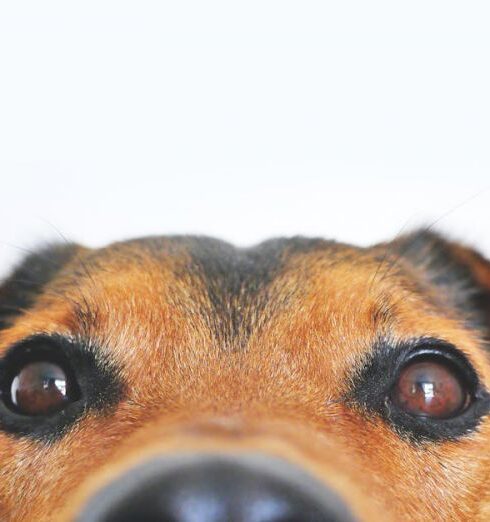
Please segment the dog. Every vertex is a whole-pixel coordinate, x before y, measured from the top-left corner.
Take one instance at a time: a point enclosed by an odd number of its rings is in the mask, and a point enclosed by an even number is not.
[[[297,237],[271,240],[245,250],[207,237],[172,236],[137,239],[94,250],[70,243],[50,245],[28,256],[0,286],[0,520],[7,522],[116,522],[139,521],[209,522],[490,521],[490,356],[490,262],[472,249],[425,228],[367,249],[321,239]]]

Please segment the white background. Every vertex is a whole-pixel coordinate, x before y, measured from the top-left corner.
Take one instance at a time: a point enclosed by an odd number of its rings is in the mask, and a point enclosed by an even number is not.
[[[490,252],[490,11],[488,1],[297,1],[102,1],[1,1],[0,8],[0,273],[4,272],[25,248],[63,236],[95,246],[117,239],[139,235],[188,232],[215,235],[245,245],[276,235],[309,234],[368,244],[414,226],[439,220],[437,226]]]

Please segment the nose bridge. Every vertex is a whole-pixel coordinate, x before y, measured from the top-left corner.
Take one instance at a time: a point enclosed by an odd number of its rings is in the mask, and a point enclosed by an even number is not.
[[[122,453],[127,456],[134,450],[139,451],[143,448],[156,448],[160,451],[167,452],[191,449],[206,448],[210,450],[214,448],[227,448],[231,451],[238,451],[242,448],[250,448],[274,445],[278,447],[283,444],[289,447],[289,451],[316,448],[320,451],[328,452],[335,447],[335,452],[340,452],[342,442],[335,436],[330,436],[326,427],[321,431],[306,415],[304,419],[297,414],[282,410],[272,411],[270,407],[262,407],[260,403],[233,408],[234,403],[225,401],[222,407],[219,403],[214,408],[190,409],[184,413],[180,412],[173,417],[167,413],[155,415],[125,442]]]
[[[185,383],[179,386],[179,394],[173,396],[173,400],[182,407],[182,411],[194,410],[201,412],[211,411],[215,416],[248,415],[266,411],[269,418],[287,414],[295,409],[313,414],[324,406],[326,397],[339,393],[337,389],[331,391],[328,380],[317,378],[313,369],[320,365],[306,361],[298,363],[296,356],[264,346],[263,350],[270,350],[267,354],[258,354],[256,346],[251,351],[229,354],[220,352],[218,347],[198,369],[194,367],[185,374],[186,378]],[[168,387],[165,382],[163,393],[168,394]]]
[[[342,480],[350,475],[354,468],[355,458],[347,452],[341,440],[324,432],[319,432],[318,427],[295,421],[292,417],[284,416],[271,417],[268,412],[250,411],[224,415],[221,410],[215,414],[208,412],[200,414],[190,414],[184,418],[180,416],[172,420],[167,416],[155,418],[131,437],[127,441],[113,457],[113,477],[146,459],[183,454],[209,454],[238,455],[258,453],[286,461],[328,482],[333,478]]]
[[[300,460],[315,460],[319,462],[328,462],[331,466],[349,452],[349,443],[350,437],[346,437],[341,423],[334,422],[342,416],[342,404],[335,403],[329,406],[328,423],[324,417],[315,416],[306,407],[293,401],[286,405],[281,401],[269,397],[269,402],[248,400],[248,394],[238,393],[238,400],[234,395],[230,398],[217,397],[214,403],[209,404],[198,401],[185,409],[176,408],[175,413],[164,411],[159,407],[147,416],[145,423],[129,436],[125,440],[115,458],[117,463],[145,453],[170,453],[178,451],[211,451],[224,449],[231,452],[262,450],[275,453],[280,456],[287,455]],[[350,469],[356,460],[354,455],[349,455]],[[308,457],[315,453],[316,457]]]
[[[169,462],[181,462],[181,457],[206,461],[215,460],[230,462],[248,462],[247,469],[257,464],[259,475],[269,472],[255,458],[249,459],[252,454],[267,462],[283,462],[287,469],[294,468],[299,476],[308,476],[327,491],[333,492],[333,496],[341,498],[348,511],[353,513],[353,518],[320,518],[311,520],[368,520],[391,521],[388,515],[378,512],[378,508],[369,499],[357,473],[353,473],[355,459],[344,450],[341,439],[318,434],[313,427],[289,422],[286,418],[274,420],[241,415],[225,416],[213,416],[208,413],[197,418],[175,419],[168,423],[168,417],[155,419],[132,436],[113,454],[110,461],[96,476],[92,477],[80,488],[71,508],[66,508],[69,515],[65,520],[77,520],[76,515],[94,498],[107,487],[149,462],[162,462],[165,469]],[[230,495],[238,495],[237,505],[242,502],[241,489],[252,487],[258,505],[264,500],[259,494],[261,490],[252,485],[259,480],[239,471],[238,486],[228,486],[235,478],[235,465],[215,468],[214,464],[191,473],[178,474],[183,489],[173,490],[177,474],[162,485],[159,478],[157,485],[151,490],[161,499],[161,488],[165,488],[166,502],[178,495],[197,495],[201,502],[204,489],[206,497],[219,491],[229,491]],[[285,497],[289,498],[296,482],[276,485],[275,479],[263,486],[273,497],[273,502],[282,502],[282,493],[276,493],[284,487],[290,491]],[[138,485],[133,485],[131,495],[139,496]],[[218,476],[215,482],[208,484],[205,477]],[[219,502],[225,502],[226,509],[232,509],[225,501],[226,494]],[[167,520],[167,518],[148,518],[148,520]],[[283,520],[305,520],[295,517]],[[225,518],[222,520],[241,520],[238,518]],[[301,502],[310,502],[302,496]],[[246,522],[256,519],[242,518]],[[162,469],[157,465],[157,475]],[[211,522],[222,519],[209,518]],[[202,477],[196,483],[194,477]]]

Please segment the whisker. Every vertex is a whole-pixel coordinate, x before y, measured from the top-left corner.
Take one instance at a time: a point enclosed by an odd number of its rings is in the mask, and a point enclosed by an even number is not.
[[[406,221],[398,231],[395,236],[394,240],[390,243],[377,267],[375,272],[371,280],[369,288],[368,293],[371,294],[377,276],[380,272],[383,266],[394,251],[394,242],[402,236],[411,221],[413,216]]]
[[[467,205],[475,199],[490,190],[490,187],[486,187],[452,208],[445,212],[426,227],[422,229],[422,233],[426,234],[433,230],[435,226],[461,208]],[[400,249],[397,254],[384,272],[379,282],[384,281],[392,272],[392,271],[417,240],[417,237],[414,237]],[[393,247],[397,244],[393,241]]]
[[[87,265],[81,257],[76,251],[75,254],[75,258],[81,266],[83,271],[89,280],[92,284],[95,289],[97,285],[95,280]],[[54,230],[65,243],[68,247],[72,244],[62,232],[59,228],[45,218],[41,218],[42,222],[43,221]]]

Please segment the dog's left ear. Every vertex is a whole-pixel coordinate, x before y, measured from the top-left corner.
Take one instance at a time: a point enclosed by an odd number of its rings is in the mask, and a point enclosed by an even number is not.
[[[486,341],[490,341],[490,261],[473,249],[456,242],[444,238],[438,234],[426,231],[418,231],[395,241],[395,251],[417,269],[425,282],[436,288],[441,302],[453,308],[469,327],[479,329]]]

